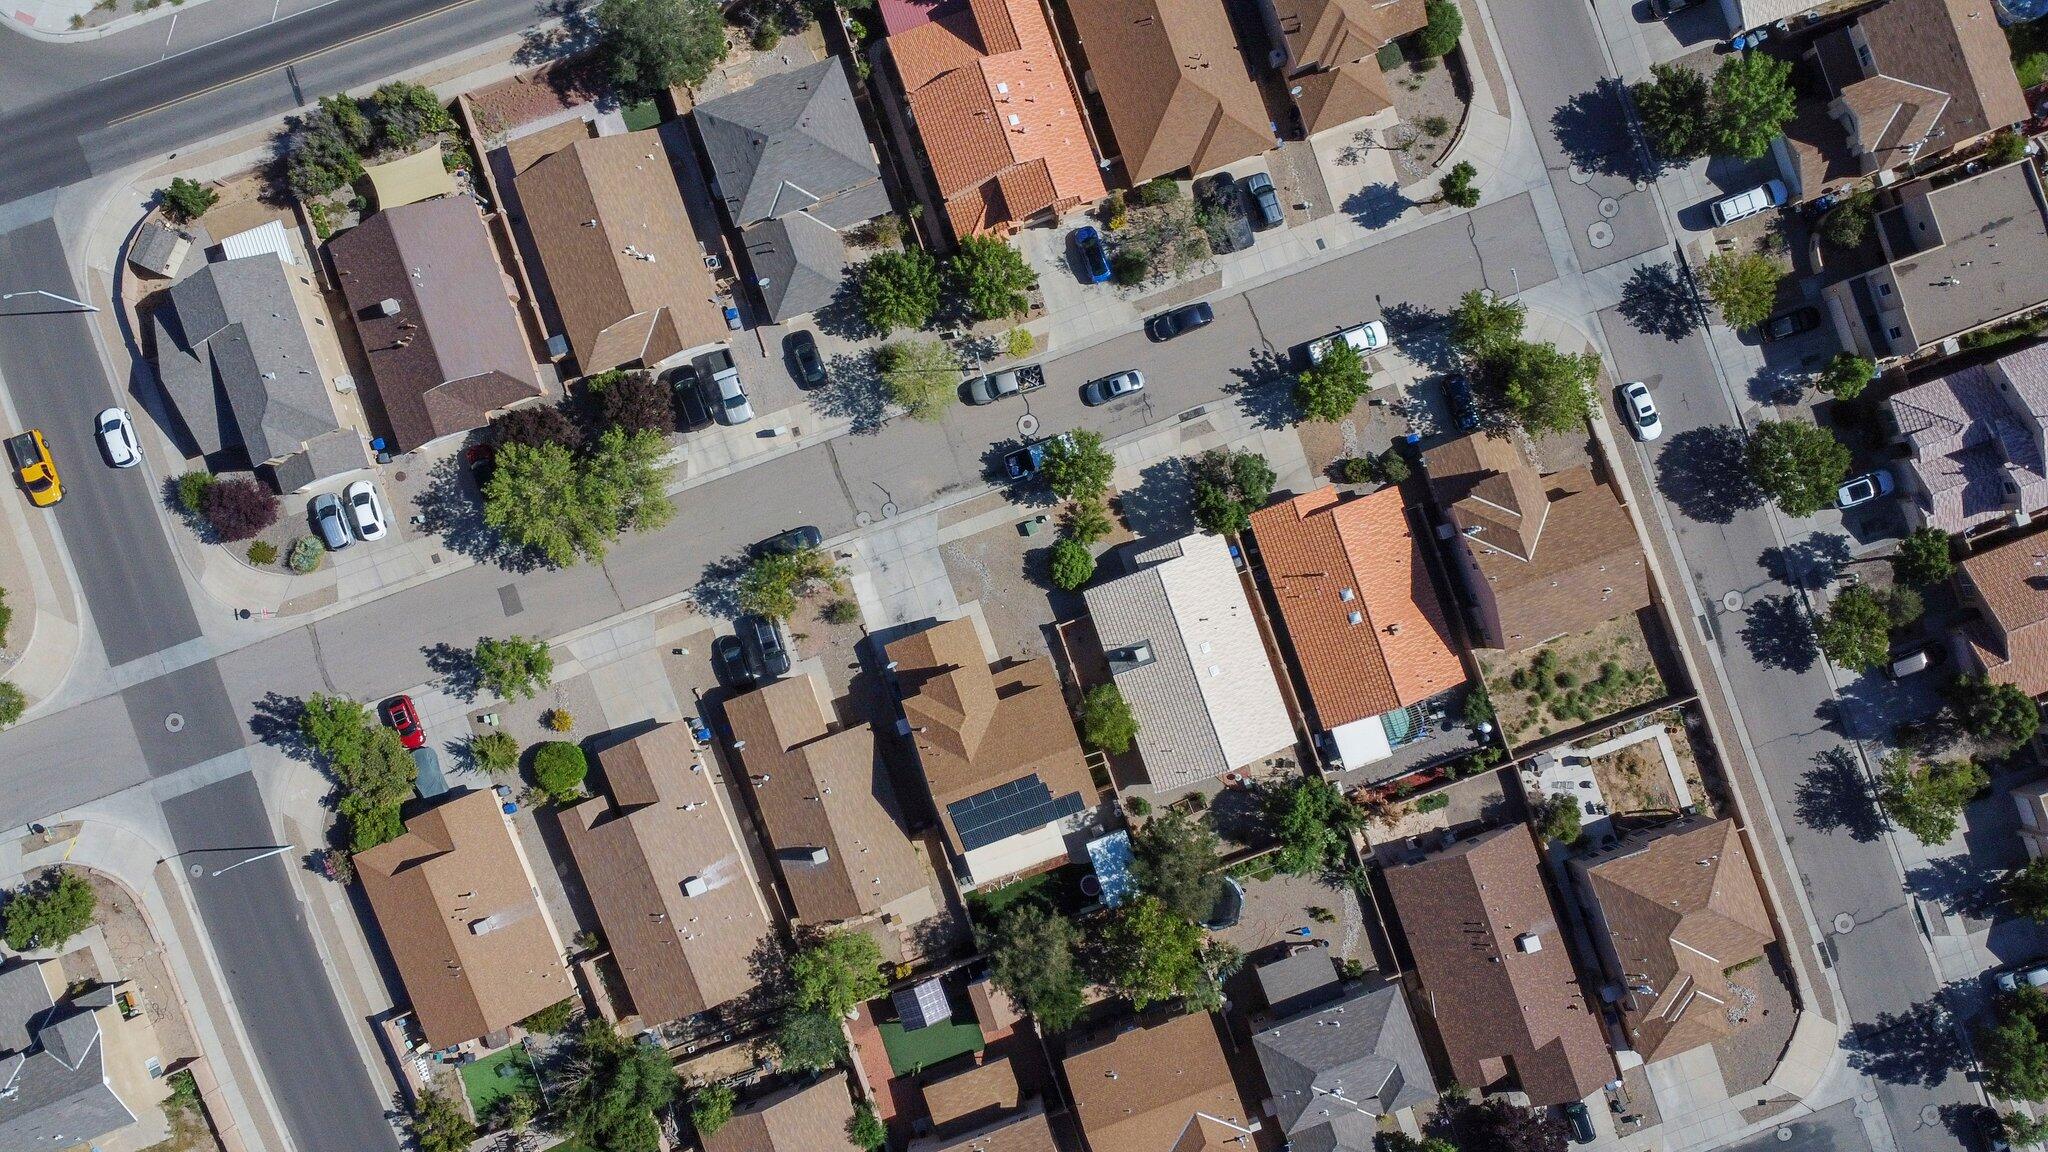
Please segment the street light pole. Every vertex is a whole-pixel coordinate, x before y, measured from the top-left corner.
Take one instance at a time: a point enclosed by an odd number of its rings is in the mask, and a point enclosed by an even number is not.
[[[0,293],[0,303],[9,300],[17,296],[36,295],[46,297],[70,305],[87,312],[98,312],[98,308],[82,301],[39,289],[30,289],[6,293]]]
[[[245,864],[279,855],[293,850],[295,846],[290,844],[283,844],[252,855],[227,866],[207,874],[207,879],[216,878]],[[202,866],[195,864],[193,867],[195,876],[199,874]]]

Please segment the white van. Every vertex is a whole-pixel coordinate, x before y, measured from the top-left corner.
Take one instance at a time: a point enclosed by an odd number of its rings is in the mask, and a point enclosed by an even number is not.
[[[1725,225],[1786,203],[1787,193],[1784,184],[1777,180],[1771,180],[1756,187],[1716,202],[1711,208],[1716,225]]]

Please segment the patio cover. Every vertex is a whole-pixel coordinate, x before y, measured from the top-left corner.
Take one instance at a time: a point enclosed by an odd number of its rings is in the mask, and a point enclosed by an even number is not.
[[[258,227],[226,237],[219,243],[225,260],[231,260],[274,253],[286,266],[295,266],[297,262],[282,221],[273,219]]]
[[[379,209],[385,210],[453,193],[457,190],[452,174],[445,167],[441,145],[437,143],[422,151],[387,163],[366,166],[365,173],[371,184]]]
[[[1330,733],[1337,746],[1339,763],[1346,769],[1355,769],[1387,758],[1392,752],[1381,716],[1372,716],[1340,726]]]

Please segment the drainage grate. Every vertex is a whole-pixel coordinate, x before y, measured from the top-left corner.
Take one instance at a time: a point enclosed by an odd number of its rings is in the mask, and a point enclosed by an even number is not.
[[[520,614],[523,610],[523,605],[516,585],[508,584],[500,588],[498,592],[504,612],[508,616],[514,616]]]

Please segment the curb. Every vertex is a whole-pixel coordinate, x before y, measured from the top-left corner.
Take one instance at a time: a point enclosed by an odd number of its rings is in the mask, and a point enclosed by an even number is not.
[[[31,40],[54,44],[89,43],[170,16],[174,16],[187,7],[202,4],[206,0],[170,0],[170,4],[162,4],[142,12],[133,12],[102,24],[79,29],[65,29],[54,31],[21,22],[18,18],[9,18],[3,23],[15,33]]]

